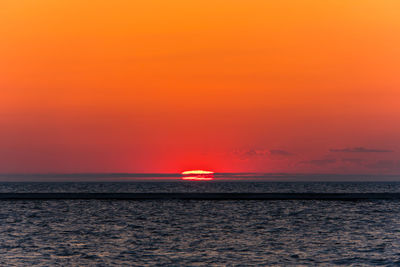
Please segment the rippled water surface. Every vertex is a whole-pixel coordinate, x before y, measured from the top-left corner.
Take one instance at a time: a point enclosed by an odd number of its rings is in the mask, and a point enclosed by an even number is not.
[[[19,201],[5,200],[0,202],[0,266],[132,266],[155,265],[161,266],[281,265],[348,265],[352,264],[364,266],[389,265],[400,265],[400,202],[379,200],[359,201],[187,201],[172,200],[164,201],[51,200]],[[18,192],[25,188],[31,192],[80,190],[103,191],[119,188],[119,191],[141,192],[149,189],[162,188],[167,191],[204,191],[204,189],[218,191],[255,191],[259,190],[272,192],[313,191],[317,192],[356,189],[363,192],[398,191],[398,183],[358,183],[343,185],[303,183],[247,184],[248,187],[236,184],[203,185],[175,184],[123,184],[119,183],[77,184],[8,184],[0,185],[1,192]]]

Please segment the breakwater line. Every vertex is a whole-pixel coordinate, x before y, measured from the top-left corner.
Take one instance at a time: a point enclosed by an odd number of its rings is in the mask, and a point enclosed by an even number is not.
[[[0,200],[64,200],[68,199],[73,200],[91,199],[98,200],[351,200],[376,200],[380,199],[385,200],[400,200],[400,193],[0,193]]]

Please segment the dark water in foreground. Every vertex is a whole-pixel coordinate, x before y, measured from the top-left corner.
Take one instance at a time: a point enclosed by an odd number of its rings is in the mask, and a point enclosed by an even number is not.
[[[14,201],[0,201],[0,266],[134,266],[153,265],[166,266],[277,265],[281,266],[294,265],[356,265],[360,266],[400,265],[400,201],[371,200],[367,201],[300,201],[182,201],[176,200],[140,201],[82,200]],[[176,183],[68,183],[64,184],[48,183],[15,184],[11,183],[0,184],[0,192],[51,192],[152,192],[156,191],[181,192],[325,192],[400,192],[400,183],[206,183]]]

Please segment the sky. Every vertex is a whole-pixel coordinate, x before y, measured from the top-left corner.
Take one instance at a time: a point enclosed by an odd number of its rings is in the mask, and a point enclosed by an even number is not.
[[[179,172],[189,169],[205,169],[220,172],[357,173],[380,174],[400,174],[400,4],[399,0],[288,0],[280,1],[258,0],[241,1],[235,0],[145,0],[97,0],[1,0],[0,5],[0,173],[145,172]]]

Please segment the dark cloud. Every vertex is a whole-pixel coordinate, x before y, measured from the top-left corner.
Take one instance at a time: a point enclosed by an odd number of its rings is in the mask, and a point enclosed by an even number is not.
[[[331,152],[335,152],[352,153],[383,153],[394,152],[393,150],[379,149],[373,149],[362,147],[355,147],[353,148],[333,149],[328,150]]]
[[[300,163],[304,164],[308,164],[318,166],[323,166],[335,163],[338,161],[336,159],[332,159],[328,158],[329,159],[320,159],[305,161],[301,161]]]
[[[274,150],[270,150],[269,153],[274,156],[293,156],[294,154],[290,152],[285,150],[273,149]]]
[[[267,150],[258,150],[250,149],[248,150],[236,150],[232,153],[235,155],[239,158],[243,160],[247,160],[251,158],[263,156],[266,156],[268,152]]]
[[[363,159],[357,158],[342,158],[342,162],[356,164],[361,164],[365,161]]]
[[[266,156],[268,152],[265,150],[255,150],[251,149],[251,150],[244,151],[243,154],[244,155],[249,157],[258,156]]]
[[[388,160],[381,160],[368,164],[367,164],[364,166],[371,169],[375,169],[394,170],[400,170],[400,161]]]
[[[295,155],[295,154],[285,150],[275,149],[270,150],[264,149],[250,149],[246,150],[237,150],[232,153],[242,159],[247,159],[257,157],[266,157],[270,156],[279,157],[286,157]]]

